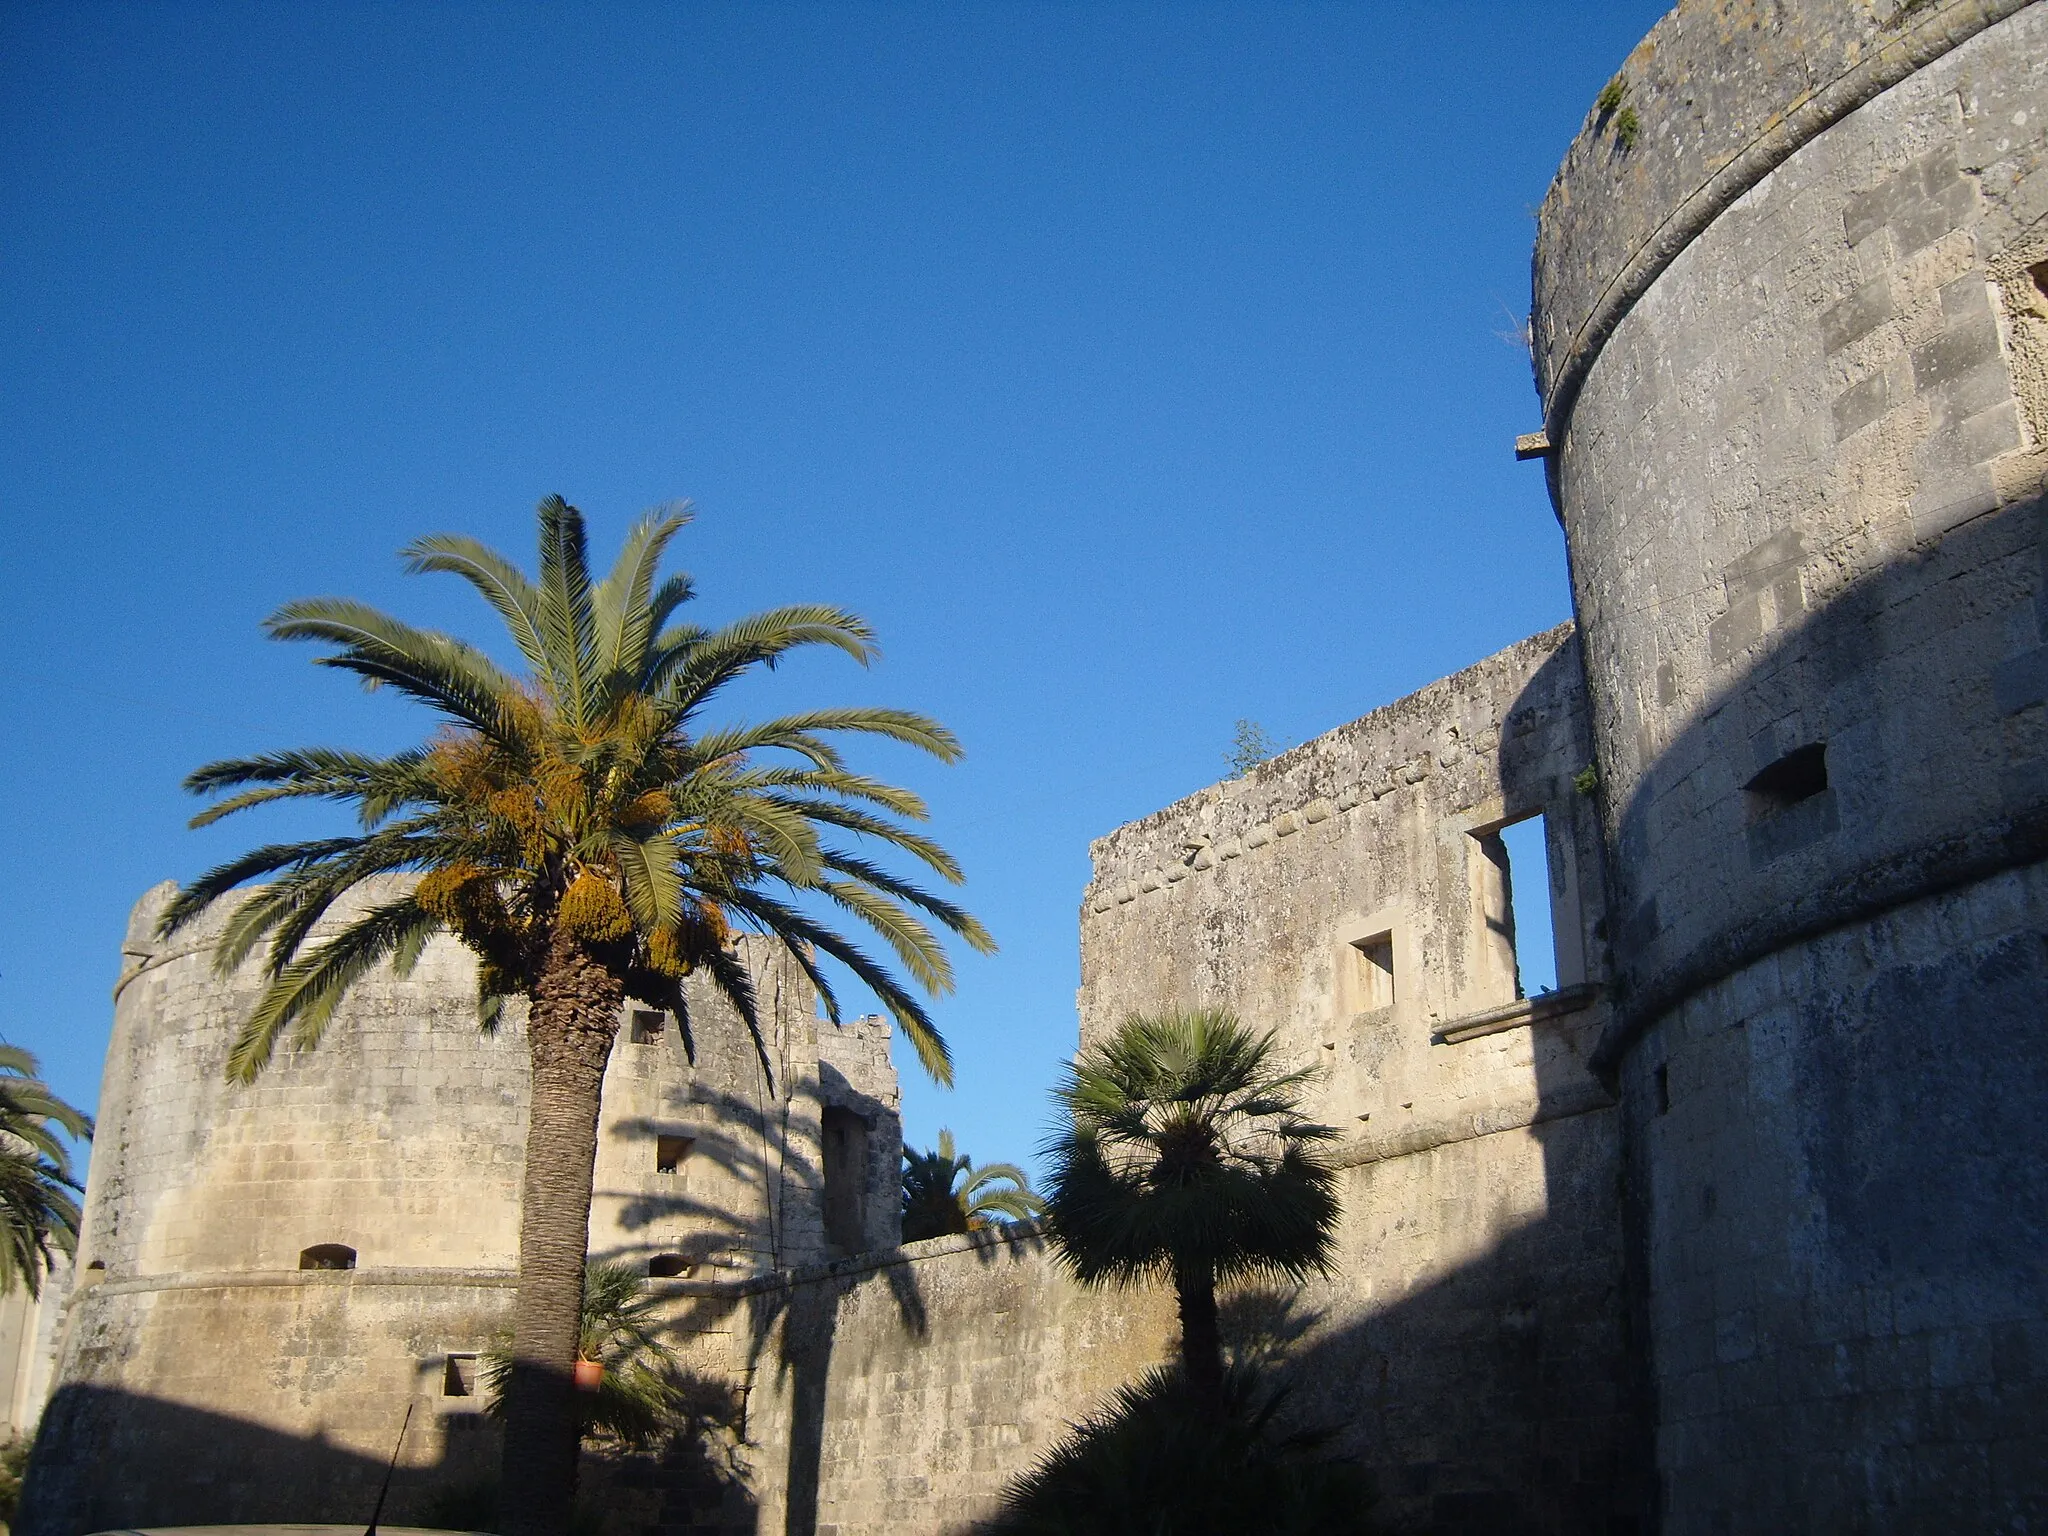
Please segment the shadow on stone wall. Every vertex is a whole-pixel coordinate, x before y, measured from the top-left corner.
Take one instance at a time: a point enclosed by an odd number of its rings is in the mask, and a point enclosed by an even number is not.
[[[13,1528],[20,1536],[66,1536],[121,1527],[254,1523],[368,1523],[387,1462],[334,1444],[320,1435],[298,1436],[184,1404],[76,1383],[59,1389],[46,1408],[31,1456],[20,1511]],[[438,1494],[495,1472],[499,1436],[480,1421],[449,1434],[416,1408],[407,1436],[407,1457],[394,1472],[384,1522],[416,1525]],[[402,1404],[389,1427],[396,1447]],[[146,1482],[134,1474],[142,1466],[158,1470]],[[423,1446],[433,1446],[423,1465],[414,1461]]]
[[[31,1458],[16,1530],[19,1536],[69,1536],[124,1527],[243,1524],[367,1524],[389,1463],[331,1443],[321,1435],[297,1436],[179,1403],[96,1387],[73,1385],[59,1390],[46,1411]],[[586,1449],[579,1464],[578,1529],[620,1536],[686,1531],[692,1536],[752,1536],[759,1529],[755,1501],[733,1451],[731,1385],[693,1379],[681,1428],[663,1447],[643,1454]],[[481,1414],[435,1415],[426,1400],[416,1400],[401,1463],[394,1469],[381,1523],[472,1530],[496,1530],[500,1431]],[[131,1474],[142,1465],[161,1470],[145,1483]]]

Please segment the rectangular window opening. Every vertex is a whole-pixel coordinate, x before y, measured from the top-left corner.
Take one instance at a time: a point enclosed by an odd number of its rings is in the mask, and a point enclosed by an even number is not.
[[[1539,996],[1556,990],[1558,983],[1552,893],[1554,880],[1546,818],[1540,812],[1498,829],[1500,855],[1497,861],[1506,931],[1500,936],[1512,951],[1516,998]]]
[[[634,1010],[631,1016],[629,1038],[632,1044],[645,1045],[658,1043],[663,1038],[666,1022],[666,1016],[660,1012],[645,1010]]]
[[[1828,788],[1825,742],[1815,742],[1796,748],[1765,767],[1744,785],[1745,791],[1756,798],[1760,808],[1767,811],[1786,807],[1820,794]]]
[[[474,1397],[477,1393],[478,1356],[472,1353],[448,1354],[445,1360],[442,1393],[443,1397],[460,1398]]]
[[[662,1134],[656,1137],[656,1172],[663,1174],[675,1174],[690,1155],[694,1145],[694,1139],[686,1136]]]
[[[859,1253],[867,1247],[866,1238],[869,1126],[864,1117],[839,1105],[825,1108],[821,1117],[824,1211],[827,1241],[840,1254]]]
[[[1671,1105],[1669,1082],[1669,1066],[1661,1063],[1655,1070],[1656,1113],[1660,1115],[1668,1113]]]
[[[1351,941],[1353,973],[1358,1011],[1363,1012],[1390,1007],[1396,1002],[1395,969],[1393,939],[1390,932]]]

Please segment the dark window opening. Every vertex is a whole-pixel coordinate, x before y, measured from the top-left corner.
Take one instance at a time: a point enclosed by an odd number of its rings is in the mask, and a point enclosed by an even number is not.
[[[316,1270],[335,1271],[352,1270],[356,1267],[357,1255],[354,1249],[342,1244],[320,1244],[302,1251],[299,1258],[299,1269],[304,1270]]]
[[[1816,742],[1796,748],[1765,767],[1743,786],[1745,791],[1757,797],[1765,809],[1775,809],[1792,805],[1820,794],[1829,787],[1824,743]]]
[[[2048,301],[2048,259],[2034,264],[2027,269],[2027,274],[2039,296]]]
[[[837,1106],[825,1108],[822,1119],[824,1211],[827,1242],[837,1251],[848,1254],[862,1252],[866,1247],[866,1215],[869,1126],[864,1118],[850,1110]]]
[[[105,1261],[96,1259],[89,1262],[85,1267],[89,1270],[105,1271],[106,1267]]]
[[[648,1269],[649,1278],[672,1278],[689,1276],[695,1269],[695,1263],[684,1254],[669,1253],[657,1255],[650,1259]]]
[[[630,1044],[645,1045],[658,1043],[663,1037],[666,1021],[665,1015],[659,1012],[643,1010],[636,1010],[631,1014],[629,1033]]]
[[[1659,1065],[1655,1072],[1655,1085],[1657,1112],[1660,1116],[1668,1112],[1671,1104],[1669,1082],[1669,1072],[1668,1065]]]
[[[476,1354],[449,1354],[445,1360],[442,1389],[442,1395],[446,1397],[474,1397],[477,1392],[477,1380],[478,1358]]]
[[[678,1171],[693,1149],[695,1139],[678,1135],[658,1135],[656,1141],[656,1172],[663,1174],[672,1174]]]

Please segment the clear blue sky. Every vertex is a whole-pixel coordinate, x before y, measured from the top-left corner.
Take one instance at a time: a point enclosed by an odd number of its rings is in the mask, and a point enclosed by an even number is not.
[[[1539,419],[1525,355],[1506,338],[1526,309],[1533,210],[1593,98],[1660,4],[1445,4],[237,5],[189,4],[0,4],[0,480],[5,502],[0,1033],[39,1052],[65,1095],[95,1100],[125,913],[144,888],[313,819],[188,832],[180,776],[206,758],[315,741],[387,749],[418,735],[420,720],[259,636],[258,620],[289,598],[342,592],[495,642],[488,613],[451,583],[402,577],[394,551],[424,531],[468,530],[530,561],[535,500],[558,491],[587,510],[604,552],[642,509],[687,496],[700,514],[679,545],[713,619],[798,599],[846,604],[879,627],[885,658],[866,675],[842,660],[793,665],[740,703],[751,712],[857,698],[925,708],[961,734],[970,756],[951,770],[880,750],[863,761],[923,788],[1003,952],[962,959],[960,990],[937,1010],[960,1063],[950,1096],[904,1065],[908,1136],[926,1144],[948,1123],[981,1159],[1027,1155],[1045,1124],[1045,1089],[1075,1039],[1076,915],[1091,838],[1217,779],[1237,718],[1299,742],[1569,615],[1561,540],[1535,466],[1514,464],[1509,440]]]

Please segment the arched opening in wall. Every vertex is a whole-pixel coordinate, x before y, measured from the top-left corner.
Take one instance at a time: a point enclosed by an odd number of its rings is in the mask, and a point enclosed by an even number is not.
[[[649,1261],[648,1272],[650,1278],[673,1278],[686,1277],[694,1272],[696,1265],[688,1256],[676,1253],[654,1255]]]
[[[299,1269],[306,1270],[339,1271],[352,1270],[356,1267],[357,1253],[353,1248],[340,1244],[319,1244],[303,1250],[299,1257]]]
[[[841,1255],[864,1251],[866,1243],[869,1126],[866,1119],[849,1109],[833,1105],[822,1112],[822,1133],[824,1213],[827,1243]]]

